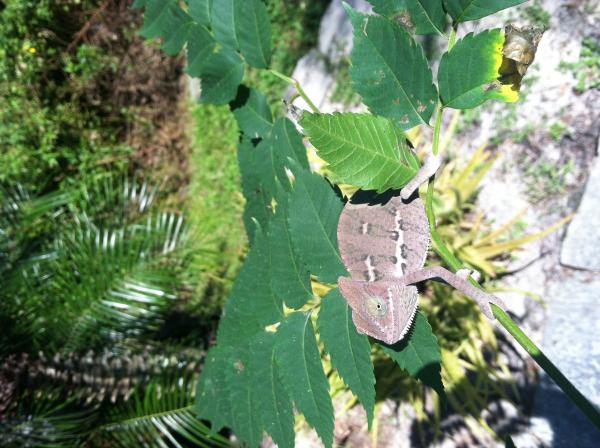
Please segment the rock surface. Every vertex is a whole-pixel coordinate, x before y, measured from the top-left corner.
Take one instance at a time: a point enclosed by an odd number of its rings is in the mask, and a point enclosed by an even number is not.
[[[594,164],[580,205],[576,216],[568,227],[567,234],[562,246],[561,257],[561,263],[566,266],[593,271],[600,271],[600,159],[596,159]]]

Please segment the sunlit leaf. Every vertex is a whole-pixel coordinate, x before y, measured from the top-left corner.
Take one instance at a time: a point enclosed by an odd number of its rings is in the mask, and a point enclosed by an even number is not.
[[[468,109],[476,107],[488,100],[493,99],[509,102],[517,101],[519,97],[518,91],[511,84],[501,84],[499,71],[502,64],[503,56],[502,52],[505,37],[503,31],[499,29],[493,29],[476,34],[470,33],[456,43],[450,51],[442,56],[438,73],[438,79],[441,99],[444,106],[459,109]]]
[[[315,114],[305,113],[301,122],[310,141],[318,151],[318,155],[328,163],[328,168],[334,181],[354,185],[364,189],[373,189],[380,192],[393,188],[401,188],[413,178],[419,167],[418,159],[408,146],[403,132],[388,119],[367,114],[338,113],[332,114]]]

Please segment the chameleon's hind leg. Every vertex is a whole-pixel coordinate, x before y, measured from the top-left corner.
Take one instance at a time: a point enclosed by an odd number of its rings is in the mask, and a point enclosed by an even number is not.
[[[434,280],[440,280],[452,286],[459,291],[476,301],[484,314],[493,321],[494,317],[490,305],[492,303],[502,308],[505,308],[503,301],[497,297],[482,290],[474,286],[463,277],[465,272],[461,269],[460,275],[454,273],[440,266],[428,267],[416,271],[410,272],[399,278],[404,285],[412,284],[431,279]]]
[[[432,176],[436,173],[440,166],[441,162],[439,155],[428,154],[425,159],[423,164],[412,180],[401,190],[400,195],[403,200],[409,199],[412,195],[414,191],[418,189],[420,185],[427,181]]]

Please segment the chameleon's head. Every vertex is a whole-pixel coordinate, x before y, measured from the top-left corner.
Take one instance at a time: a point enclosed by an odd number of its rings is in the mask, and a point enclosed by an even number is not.
[[[357,281],[350,278],[340,277],[338,281],[340,291],[352,309],[353,322],[359,332],[371,336],[388,344],[394,344],[404,337],[409,330],[417,308],[418,296],[416,286],[404,286],[396,282],[369,282]]]

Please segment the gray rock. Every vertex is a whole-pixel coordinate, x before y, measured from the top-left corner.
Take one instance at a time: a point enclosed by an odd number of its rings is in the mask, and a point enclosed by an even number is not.
[[[318,45],[318,50],[329,59],[332,64],[337,64],[342,57],[349,55],[352,49],[353,33],[352,25],[344,8],[341,0],[333,0],[327,10],[322,19],[320,26]],[[347,3],[358,11],[367,12],[371,11],[371,5],[364,0],[348,0]]]
[[[556,277],[549,286],[547,294],[548,302],[548,316],[545,332],[543,347],[546,354],[572,383],[594,404],[600,407],[600,341],[597,336],[600,332],[600,301],[598,294],[600,290],[600,274],[593,274],[585,272],[573,271]],[[546,375],[542,373],[542,378],[536,394],[534,411],[532,421],[532,433],[547,446],[563,447],[574,446],[582,448],[589,447],[597,447],[600,439],[600,431],[592,425],[584,415]]]
[[[600,223],[598,222],[600,217],[600,159],[597,159],[594,164],[580,205],[576,216],[568,227],[567,234],[562,246],[561,259],[561,263],[571,267],[593,271],[600,271]]]

